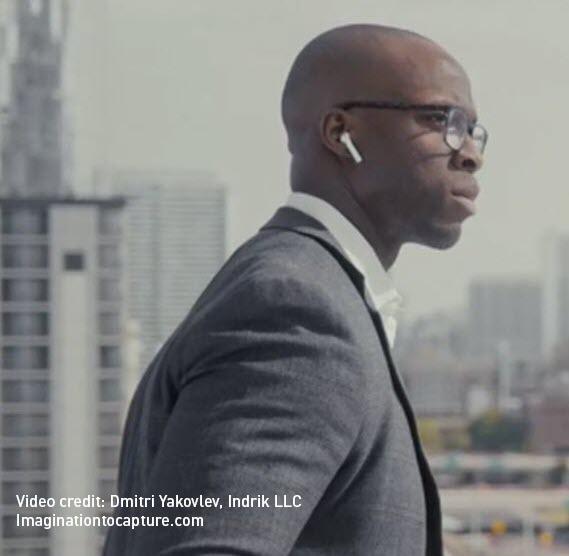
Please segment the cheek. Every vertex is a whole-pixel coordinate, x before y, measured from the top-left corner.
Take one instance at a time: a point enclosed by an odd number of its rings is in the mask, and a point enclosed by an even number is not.
[[[408,172],[400,186],[405,198],[401,200],[407,208],[407,217],[412,218],[420,218],[421,215],[432,216],[437,214],[444,210],[449,201],[449,197],[447,189],[445,175],[447,163],[447,159],[440,157],[429,157],[408,166]]]
[[[394,216],[398,215],[406,221],[418,218],[422,215],[434,215],[446,205],[448,199],[446,183],[448,179],[449,152],[441,137],[431,132],[404,139],[399,137],[390,142],[385,142],[377,138],[372,142],[367,143],[365,155],[367,179],[360,186],[361,201],[370,203],[374,210],[386,211]]]
[[[411,138],[408,142],[408,159],[409,163],[420,168],[427,167],[434,169],[430,167],[436,167],[438,171],[442,171],[448,168],[448,164],[452,153],[444,141],[443,136],[437,132],[430,131],[424,132]]]
[[[447,196],[447,184],[449,176],[449,167],[450,155],[448,147],[441,145],[442,139],[436,134],[430,133],[417,138],[409,152],[408,164],[410,173],[413,175],[413,179],[416,188],[424,193],[442,200]]]

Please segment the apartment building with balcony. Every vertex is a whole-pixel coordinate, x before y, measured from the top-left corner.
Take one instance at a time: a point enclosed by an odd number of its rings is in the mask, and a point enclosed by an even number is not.
[[[92,494],[106,497],[114,491],[124,409],[122,377],[122,335],[124,318],[122,253],[123,249],[122,218],[124,201],[120,198],[92,199],[32,197],[0,199],[0,355],[0,474],[1,490],[0,553],[4,556],[93,556],[100,553],[103,532],[94,528],[76,527],[47,529],[16,526],[16,512],[32,515],[34,511],[53,513],[53,509],[23,511],[16,506],[16,494],[83,497]]]

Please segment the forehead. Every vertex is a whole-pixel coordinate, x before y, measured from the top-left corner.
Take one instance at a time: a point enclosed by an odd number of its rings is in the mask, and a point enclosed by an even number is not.
[[[457,61],[442,49],[433,43],[423,40],[414,40],[399,43],[383,50],[381,58],[379,62],[384,71],[375,72],[376,86],[387,91],[391,97],[418,104],[443,104],[461,106],[474,120],[476,112],[471,92],[470,82],[464,70]]]

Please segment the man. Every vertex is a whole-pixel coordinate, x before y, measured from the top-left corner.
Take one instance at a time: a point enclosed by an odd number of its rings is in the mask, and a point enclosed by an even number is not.
[[[284,89],[281,109],[292,157],[290,199],[261,230],[229,259],[147,370],[133,400],[126,425],[120,470],[119,495],[125,497],[158,495],[219,498],[220,507],[117,509],[117,516],[201,516],[204,526],[165,526],[134,529],[112,527],[107,540],[105,555],[372,556],[442,555],[440,504],[436,487],[418,439],[414,417],[389,350],[395,335],[395,311],[399,298],[387,274],[405,241],[446,249],[458,240],[463,220],[473,213],[478,187],[473,175],[479,168],[487,134],[477,122],[468,79],[460,65],[436,44],[416,34],[386,27],[359,25],[333,29],[310,42],[295,60]]]

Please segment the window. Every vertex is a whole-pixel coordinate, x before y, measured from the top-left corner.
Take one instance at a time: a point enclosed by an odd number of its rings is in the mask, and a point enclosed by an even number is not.
[[[116,481],[106,479],[108,480],[99,480],[99,495],[103,498],[108,501],[111,495],[117,493],[116,485]]]
[[[4,548],[2,554],[5,556],[50,556],[49,549],[45,548]]]
[[[2,314],[3,335],[24,336],[44,336],[48,334],[48,314],[44,312],[37,313],[25,312],[17,313],[7,312]]]
[[[29,0],[30,8],[31,12],[35,15],[40,15],[43,9],[43,0]]]
[[[120,283],[118,279],[113,279],[105,278],[100,280],[99,285],[99,301],[118,301],[120,298]]]
[[[49,530],[39,526],[26,526],[28,527],[17,526],[16,515],[2,517],[3,533],[4,538],[44,538],[49,536]]]
[[[84,254],[80,252],[69,252],[64,254],[64,270],[71,271],[78,271],[84,269]]]
[[[35,380],[5,380],[2,384],[2,402],[45,402],[49,401],[49,385],[47,381]]]
[[[47,222],[47,214],[44,208],[36,208],[23,207],[21,208],[5,208],[2,212],[2,232],[7,235],[12,234],[47,234],[48,229]]]
[[[122,397],[121,394],[121,390],[120,381],[117,379],[104,379],[100,381],[100,388],[99,397],[101,402],[109,402],[120,401]]]
[[[24,414],[22,415],[3,415],[2,422],[4,436],[9,437],[44,437],[49,435],[49,420],[47,415],[33,414]]]
[[[58,80],[58,76],[57,72],[52,65],[48,66],[36,66],[32,72],[28,72],[26,76],[27,84],[32,87],[45,89],[57,86]],[[57,165],[56,160],[48,155],[38,155],[29,157],[29,166],[32,170],[32,174],[41,179],[42,175],[42,168],[52,175]],[[29,43],[34,51],[38,52],[50,45],[46,39],[45,35],[39,34],[31,35]],[[57,107],[55,107],[55,113],[48,113],[38,122],[41,130],[45,133],[46,128],[55,131],[54,115],[58,114]],[[56,104],[55,101],[52,105]]]
[[[16,495],[25,495],[43,497],[49,497],[48,481],[4,481],[2,484],[2,499],[3,505],[17,505],[17,499]]]
[[[118,313],[108,312],[102,312],[99,316],[99,331],[101,335],[113,335],[120,334],[120,321]]]
[[[53,165],[47,156],[29,154],[26,167],[27,173],[27,178],[29,183],[34,185],[37,190],[47,186],[53,181]],[[34,88],[41,84],[43,72],[34,71],[26,74],[28,86]]]
[[[119,368],[121,365],[121,357],[120,348],[117,346],[100,346],[100,367],[105,368]]]
[[[48,348],[45,346],[7,346],[2,349],[2,359],[4,368],[8,370],[47,370],[49,362],[48,359]]]
[[[98,212],[98,223],[99,233],[103,235],[110,234],[119,234],[121,231],[121,212],[119,209],[103,208]]]
[[[7,268],[48,268],[48,251],[47,246],[41,245],[5,245],[2,250],[2,256],[3,266]]]
[[[101,245],[99,248],[99,264],[101,268],[118,268],[120,265],[120,256],[118,246],[114,245]]]
[[[119,435],[121,431],[121,427],[120,422],[119,413],[101,413],[99,416],[99,434],[104,435]]]
[[[4,471],[24,471],[49,470],[49,451],[45,448],[37,448],[29,447],[27,448],[6,448],[2,449],[3,467]]]
[[[114,468],[118,467],[119,462],[120,452],[119,448],[114,446],[110,447],[101,447],[99,450],[99,466],[102,468]]]
[[[60,136],[57,131],[61,115],[61,100],[57,98],[45,97],[43,99],[41,110],[42,117],[38,124],[40,124],[39,134],[44,150],[53,152],[59,148],[59,142]],[[49,85],[46,86],[50,87],[49,82],[57,87],[58,81],[57,73],[51,67],[42,69],[43,79],[39,80]],[[61,168],[56,168],[57,173],[61,171]],[[36,71],[36,76],[40,78],[40,74]]]
[[[2,295],[4,301],[18,302],[19,301],[48,301],[48,281],[44,279],[2,279]]]

